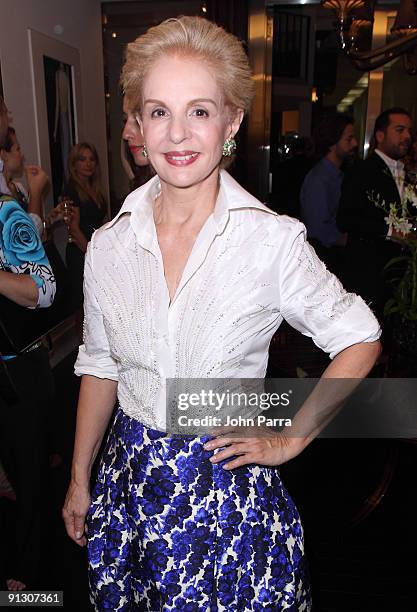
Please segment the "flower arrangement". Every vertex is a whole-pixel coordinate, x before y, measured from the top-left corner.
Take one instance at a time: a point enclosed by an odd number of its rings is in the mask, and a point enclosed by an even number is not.
[[[404,181],[402,198],[400,203],[386,203],[382,197],[374,192],[368,193],[369,200],[377,207],[383,210],[386,214],[385,220],[388,226],[390,235],[403,246],[402,255],[394,258],[387,263],[385,270],[391,274],[390,282],[394,285],[394,295],[385,303],[384,315],[396,315],[403,320],[416,321],[417,317],[417,188],[416,184]]]

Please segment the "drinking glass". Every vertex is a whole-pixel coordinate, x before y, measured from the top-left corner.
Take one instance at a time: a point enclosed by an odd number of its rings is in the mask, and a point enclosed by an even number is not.
[[[59,199],[61,206],[63,214],[63,219],[68,231],[68,243],[71,243],[73,240],[69,228],[70,224],[72,200],[65,196],[61,196]]]

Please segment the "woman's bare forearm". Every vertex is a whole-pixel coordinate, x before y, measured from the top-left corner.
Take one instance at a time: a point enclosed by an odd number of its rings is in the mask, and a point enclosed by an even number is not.
[[[102,379],[85,374],[82,379],[77,412],[77,421],[72,468],[72,479],[77,485],[88,488],[92,466],[99,450],[105,432],[112,414],[116,400],[117,392],[117,381]]]
[[[28,274],[16,274],[5,271],[0,271],[0,293],[12,301],[24,307],[34,307],[37,305],[39,297],[39,290],[34,280]]]
[[[341,352],[333,361],[292,420],[291,427],[278,434],[267,428],[263,436],[240,436],[232,427],[231,432],[226,432],[203,444],[206,450],[219,450],[209,460],[216,464],[230,458],[232,460],[222,465],[226,470],[234,469],[248,464],[279,465],[297,456],[324,428],[337,413],[346,399],[360,382],[370,371],[380,353],[380,342],[355,344]]]
[[[355,389],[362,379],[366,377],[374,365],[381,351],[380,341],[369,343],[360,343],[352,346],[339,353],[326,369],[317,385],[293,420],[293,430],[295,434],[291,441],[295,446],[300,445],[300,451],[308,445],[327,425],[342,407],[344,402]]]
[[[373,367],[381,352],[381,344],[378,340],[374,342],[365,342],[353,345],[344,350],[336,356],[323,373],[322,378],[342,378],[361,379],[366,377]]]
[[[44,216],[43,214],[42,194],[37,192],[30,193],[30,196],[27,211],[28,213],[37,214],[42,221]]]

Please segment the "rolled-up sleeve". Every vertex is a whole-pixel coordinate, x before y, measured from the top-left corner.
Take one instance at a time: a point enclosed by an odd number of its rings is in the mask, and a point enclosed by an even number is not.
[[[104,378],[118,381],[118,370],[117,363],[111,354],[110,348],[103,321],[103,316],[95,294],[96,288],[94,277],[92,259],[92,247],[89,243],[85,259],[84,278],[84,329],[83,338],[84,344],[80,346],[77,359],[75,365],[75,374],[79,376],[87,374],[100,378]]]
[[[281,314],[290,325],[312,339],[317,346],[329,354],[331,360],[344,349],[361,342],[372,342],[378,340],[381,334],[379,323],[362,298],[352,293],[346,292],[338,279],[328,271],[311,246],[306,241],[305,227],[299,223],[294,223],[290,231],[289,247],[281,259],[280,274],[280,304]]]

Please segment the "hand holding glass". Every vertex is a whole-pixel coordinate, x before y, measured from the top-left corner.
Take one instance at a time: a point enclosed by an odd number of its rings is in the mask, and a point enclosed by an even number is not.
[[[72,200],[71,200],[65,196],[61,196],[59,199],[63,215],[63,220],[67,227],[68,231],[68,243],[71,243],[73,240],[70,231],[70,224],[72,213]]]

